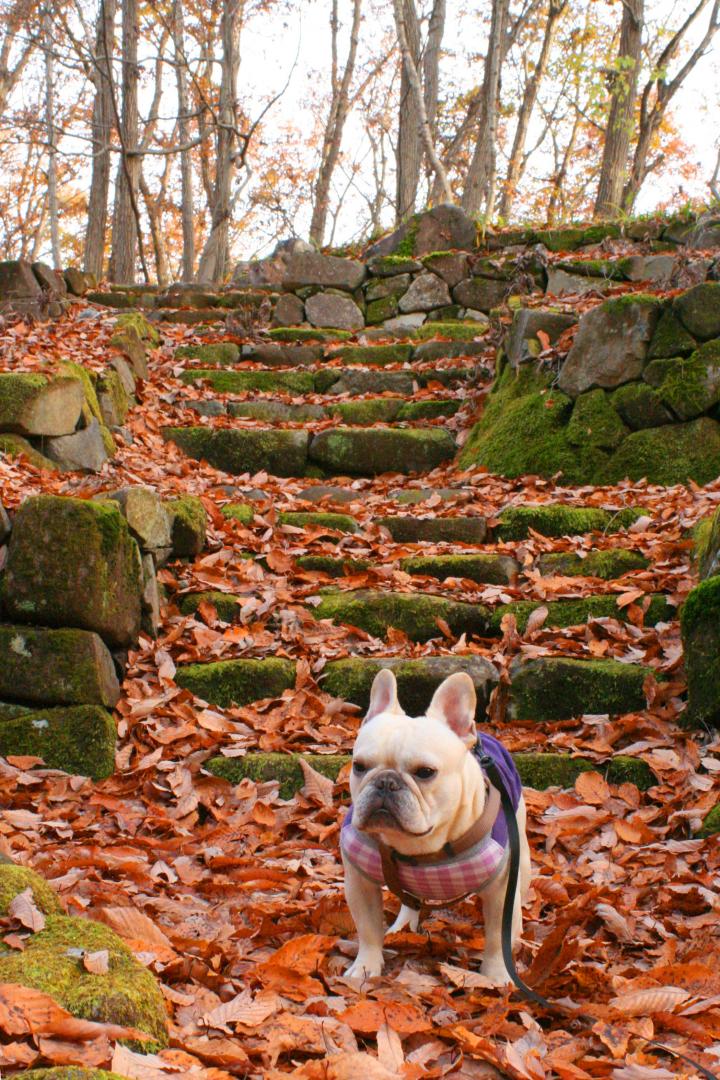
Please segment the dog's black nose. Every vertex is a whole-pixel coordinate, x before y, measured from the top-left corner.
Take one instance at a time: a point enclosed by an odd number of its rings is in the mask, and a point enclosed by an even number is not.
[[[375,778],[374,785],[377,791],[382,793],[395,792],[399,790],[401,786],[400,778],[393,772],[389,771],[380,774]]]

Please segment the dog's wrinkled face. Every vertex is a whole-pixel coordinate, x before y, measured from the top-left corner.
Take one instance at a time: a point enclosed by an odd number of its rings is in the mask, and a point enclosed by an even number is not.
[[[412,839],[428,838],[430,848],[433,835],[446,828],[454,819],[462,802],[467,796],[467,749],[475,740],[475,689],[469,676],[459,673],[448,678],[437,690],[424,717],[407,717],[398,703],[395,677],[389,669],[383,669],[373,683],[369,710],[355,744],[350,785],[353,802],[353,825],[402,851]]]

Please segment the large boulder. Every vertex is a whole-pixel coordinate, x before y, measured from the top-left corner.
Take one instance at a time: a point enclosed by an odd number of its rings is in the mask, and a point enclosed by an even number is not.
[[[365,276],[364,264],[356,260],[321,254],[316,252],[302,252],[291,255],[287,262],[282,284],[285,289],[291,291],[308,286],[319,286],[327,288],[335,288],[352,291],[359,287]]]
[[[676,298],[674,305],[674,310],[685,328],[697,339],[704,341],[720,336],[720,282],[708,282],[695,286]]]
[[[76,629],[51,629],[6,625],[0,627],[0,699],[51,705],[95,704],[113,707],[121,695],[112,657],[98,634]]]
[[[42,292],[40,285],[33,271],[32,265],[28,260],[0,260],[0,303],[17,298],[28,299],[39,299]]]
[[[655,297],[634,294],[607,301],[590,311],[581,319],[577,335],[560,373],[558,385],[563,392],[574,398],[591,388],[612,388],[640,377],[646,360],[649,344],[660,315],[660,303]]]
[[[452,295],[455,302],[467,308],[487,313],[504,302],[510,290],[510,285],[509,281],[478,277],[471,277],[462,281],[452,289]]]
[[[14,519],[4,582],[3,610],[11,619],[56,627],[74,627],[97,632],[110,647],[126,647],[134,642],[140,629],[142,584],[139,550],[129,531],[127,523],[116,506],[57,496],[41,495],[27,499]]]
[[[315,327],[329,327],[352,331],[361,329],[365,325],[362,313],[352,298],[334,293],[321,293],[309,297],[305,304],[306,315],[309,322]]]
[[[420,311],[425,312],[451,304],[450,292],[447,284],[442,278],[431,272],[427,272],[419,275],[414,279],[408,290],[399,300],[399,308],[402,313],[407,313]]]
[[[257,287],[280,286],[285,276],[288,261],[294,254],[312,253],[316,250],[312,245],[298,238],[294,237],[279,242],[270,256],[260,260],[249,260],[238,263],[232,276],[232,284],[241,287]]]
[[[455,249],[466,251],[472,251],[476,244],[477,231],[475,223],[460,207],[448,204],[441,204],[426,212],[413,215],[410,219],[390,234],[371,246],[366,253],[367,258],[390,255],[400,251],[405,255],[421,255],[437,252],[445,252]]]
[[[65,377],[49,378],[41,374],[3,371],[0,375],[0,431],[11,432],[28,436],[63,436],[74,432],[84,405],[83,387],[78,379]]]

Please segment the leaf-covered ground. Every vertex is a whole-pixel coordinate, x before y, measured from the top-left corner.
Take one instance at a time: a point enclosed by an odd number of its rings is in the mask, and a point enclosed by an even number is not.
[[[79,1031],[56,1013],[34,1023],[40,1007],[27,996],[10,1007],[0,995],[0,1066],[7,1073],[42,1064],[89,1064],[142,1080],[188,1076],[195,1080],[222,1080],[226,1077],[371,1078],[505,1075],[523,1080],[602,1078],[660,1080],[694,1068],[648,1048],[654,1038],[690,1055],[715,1072],[720,1068],[720,846],[691,836],[718,798],[720,739],[680,729],[684,684],[678,621],[652,629],[643,627],[642,596],[663,591],[678,605],[693,585],[688,529],[718,504],[720,482],[701,490],[632,484],[610,489],[565,489],[546,480],[506,481],[477,469],[460,475],[449,467],[416,479],[354,480],[358,498],[348,509],[364,524],[359,535],[329,537],[277,524],[280,510],[309,508],[297,499],[306,482],[262,476],[232,478],[185,458],[159,435],[162,425],[190,421],[181,399],[210,394],[179,386],[170,344],[192,339],[191,331],[172,327],[126,426],[132,438],[96,478],[38,473],[22,462],[0,459],[0,498],[10,510],[35,491],[84,495],[130,483],[148,483],[164,494],[201,494],[211,520],[209,546],[193,565],[173,564],[161,573],[170,598],[158,640],[143,639],[131,656],[118,716],[117,774],[101,784],[47,770],[34,759],[0,760],[0,851],[50,878],[68,912],[104,921],[118,931],[161,982],[171,1020],[171,1048],[147,1058],[121,1045],[116,1031]],[[357,710],[324,694],[316,681],[326,660],[351,655],[415,656],[433,652],[486,655],[505,673],[516,656],[612,657],[650,664],[660,675],[649,710],[615,719],[597,715],[551,725],[505,722],[503,684],[493,699],[488,729],[500,734],[509,749],[558,749],[600,761],[619,748],[644,758],[660,781],[645,794],[629,783],[610,787],[598,772],[582,774],[573,790],[527,791],[534,874],[519,965],[530,985],[581,1014],[561,1019],[485,985],[477,970],[483,942],[479,904],[472,899],[430,918],[418,934],[402,933],[389,941],[387,976],[358,991],[343,980],[355,937],[342,892],[337,833],[348,786],[342,774],[336,787],[306,766],[305,790],[286,803],[273,783],[232,785],[203,771],[208,756],[259,750],[348,751],[359,722]],[[651,558],[651,568],[601,589],[616,592],[631,615],[628,623],[605,619],[558,632],[536,624],[522,636],[508,619],[501,641],[455,639],[449,631],[422,646],[393,630],[384,644],[353,628],[315,622],[308,609],[319,589],[318,577],[294,569],[293,557],[309,551],[372,558],[376,568],[343,580],[342,586],[421,591],[428,585],[403,573],[395,560],[418,549],[394,544],[370,520],[398,508],[391,494],[399,487],[445,487],[461,480],[467,492],[452,504],[434,498],[423,511],[495,514],[511,499],[642,506],[648,512],[633,528],[633,545]],[[180,662],[241,656],[287,656],[299,660],[297,687],[279,699],[244,708],[202,708],[172,678]],[[1,366],[30,368],[70,357],[103,368],[112,321],[68,318],[51,327],[14,324],[0,335]],[[433,591],[466,600],[550,599],[598,592],[597,580],[529,574],[520,588],[434,582]],[[239,620],[227,626],[209,604],[185,618],[174,603],[178,592],[217,588],[242,598]],[[587,549],[590,538],[552,540],[533,534],[529,540],[493,545],[528,566],[538,552]],[[264,491],[251,528],[222,517],[228,484]],[[478,410],[487,385],[477,387],[456,418],[436,422],[462,433]],[[16,916],[1,927],[6,944],[18,949],[32,929]],[[594,536],[592,546],[618,546],[620,538]],[[242,558],[247,551],[264,557],[264,564]]]

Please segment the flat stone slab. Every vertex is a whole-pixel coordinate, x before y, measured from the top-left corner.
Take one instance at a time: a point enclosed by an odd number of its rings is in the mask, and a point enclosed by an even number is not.
[[[310,459],[328,471],[336,474],[369,476],[392,472],[407,473],[428,471],[451,459],[457,450],[452,436],[446,431],[438,429],[360,428],[339,427],[322,432],[313,437],[309,450]]]
[[[469,517],[421,518],[408,515],[384,517],[377,519],[375,523],[389,531],[394,541],[399,543],[426,542],[459,542],[469,544],[479,544],[485,541],[487,534],[485,517]]]
[[[44,705],[97,704],[113,708],[120,696],[120,687],[111,654],[98,634],[76,629],[46,629],[20,625],[10,626],[0,626],[0,699]]]
[[[583,715],[607,714],[618,715],[642,710],[647,707],[644,685],[646,678],[654,673],[651,668],[609,660],[588,660],[545,657],[526,662],[516,661],[511,668],[511,688],[508,713],[512,719],[544,721],[564,720]]]
[[[627,528],[644,513],[643,509],[631,507],[620,508],[616,511],[597,508],[548,503],[544,504],[530,504],[508,507],[500,513],[494,532],[498,540],[519,540],[527,538],[532,531],[551,537],[570,535],[579,535],[596,531],[611,533]]]
[[[316,285],[353,291],[361,284],[365,277],[365,267],[362,262],[313,252],[301,252],[291,255],[287,261],[283,281],[283,288],[290,291],[308,286]]]
[[[435,595],[385,592],[369,590],[324,593],[319,604],[311,609],[315,619],[329,619],[337,623],[354,626],[375,637],[383,638],[390,627],[402,631],[412,640],[421,642],[444,636],[437,620],[446,624],[454,635],[459,637],[464,633],[486,635],[489,624],[489,613],[486,606],[456,602]]]
[[[307,462],[308,432],[302,430],[262,429],[214,429],[203,427],[163,428],[163,437],[179,446],[187,456],[199,460],[206,460],[210,465],[232,474],[255,473],[263,470],[279,477],[304,476]]]
[[[328,369],[315,375],[315,392],[324,393],[360,395],[388,392],[403,395],[412,395],[414,388],[414,377],[412,371],[371,371],[360,369]]]
[[[548,602],[533,600],[517,601],[499,606],[493,610],[491,621],[491,631],[499,636],[502,632],[502,620],[506,614],[515,618],[519,632],[524,634],[530,617],[534,611],[544,607],[546,615],[542,625],[549,628],[560,628],[585,624],[589,619],[610,618],[621,622],[629,620],[628,607],[618,607],[618,594],[609,594],[557,600]],[[666,597],[661,595],[651,595],[644,619],[644,624],[650,626],[669,621],[675,617],[675,608],[670,605]]]
[[[180,381],[187,385],[203,382],[208,384],[219,393],[241,393],[245,392],[284,393],[299,395],[313,393],[315,389],[315,382],[312,373],[296,371],[264,371],[260,370],[248,371],[209,369],[191,369],[181,373]]]
[[[242,706],[262,699],[279,697],[287,689],[295,687],[296,667],[294,661],[271,657],[262,659],[241,659],[179,666],[174,679],[178,685],[190,691],[195,697],[221,707]]]
[[[269,367],[283,367],[308,366],[323,360],[324,346],[320,344],[251,343],[242,346],[242,360],[255,360]]]
[[[562,552],[546,553],[539,556],[535,564],[536,569],[544,576],[581,576],[596,577],[605,580],[614,580],[632,571],[646,569],[650,561],[639,552],[624,548],[612,548],[614,549],[590,551],[584,557],[574,552]]]
[[[460,578],[474,581],[480,584],[489,584],[508,585],[516,580],[520,568],[518,562],[510,557],[488,553],[476,554],[452,554],[403,558],[400,563],[401,569],[410,575],[426,576],[444,580],[448,578]]]

